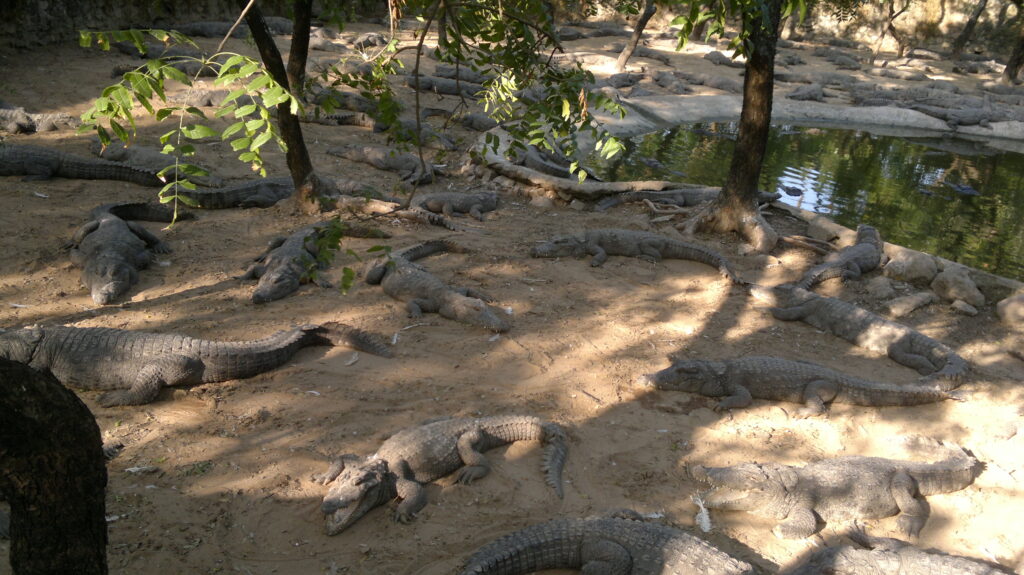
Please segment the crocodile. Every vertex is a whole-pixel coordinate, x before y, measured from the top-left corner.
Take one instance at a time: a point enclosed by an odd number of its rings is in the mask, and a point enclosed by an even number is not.
[[[294,192],[294,183],[290,177],[265,178],[216,189],[201,189],[191,190],[183,188],[178,189],[177,194],[186,205],[203,209],[222,209],[238,207],[243,208],[268,208],[273,206],[278,202],[291,196]]]
[[[484,221],[483,213],[497,209],[498,197],[495,192],[479,191],[470,194],[455,192],[434,192],[417,196],[412,203],[414,207],[424,209],[434,213],[442,213],[448,217],[458,214],[468,214],[478,220]]]
[[[588,230],[582,234],[558,236],[533,248],[530,253],[534,258],[552,258],[570,256],[579,258],[585,255],[593,255],[590,265],[595,267],[604,264],[609,255],[633,256],[653,262],[657,262],[664,258],[689,260],[703,263],[716,267],[722,275],[737,284],[745,284],[738,277],[725,257],[715,251],[698,245],[677,240],[649,232],[635,230],[613,229]]]
[[[136,145],[126,146],[121,142],[113,142],[105,146],[97,137],[90,142],[90,151],[100,158],[129,165],[144,170],[158,173],[167,168],[177,166],[175,156],[163,153],[156,148]],[[214,187],[223,185],[222,179],[216,176],[210,175],[206,169],[201,167],[207,174],[197,174],[189,173],[183,169],[172,169],[167,177],[168,180],[173,179],[186,180],[202,186]]]
[[[747,463],[726,467],[693,466],[690,471],[694,478],[711,484],[714,489],[702,499],[709,509],[740,510],[779,520],[773,531],[776,536],[791,539],[808,537],[819,531],[819,523],[863,519],[878,519],[898,515],[897,526],[907,535],[916,536],[927,521],[928,507],[923,496],[958,491],[973,483],[978,462],[958,446],[946,444],[951,453],[941,461],[929,463],[860,456],[846,456],[826,459],[800,467],[771,463]]]
[[[807,560],[796,567],[785,571],[785,575],[819,575],[825,573],[832,575],[921,575],[944,574],[969,575],[1010,575],[1015,572],[1001,566],[978,559],[918,548],[900,539],[869,536],[862,530],[858,529],[845,534],[855,544],[829,547],[815,551]]]
[[[287,237],[277,238],[270,242],[267,250],[247,269],[241,279],[260,280],[251,297],[252,302],[256,304],[264,303],[284,298],[299,289],[300,285],[312,281],[321,287],[331,287],[331,283],[318,272],[326,267],[326,261],[318,257],[321,249],[320,241],[333,222],[323,222],[304,227]],[[354,237],[372,237],[385,238],[390,236],[378,230],[343,223],[339,228],[342,235]]]
[[[153,172],[133,167],[125,164],[71,154],[42,147],[1,143],[0,148],[0,176],[10,176],[19,175],[26,176],[26,180],[42,180],[58,177],[81,179],[101,179],[122,180],[157,188],[165,183]]]
[[[869,225],[862,224],[857,227],[855,243],[827,257],[824,262],[814,267],[807,272],[796,285],[803,289],[810,289],[815,285],[831,278],[856,279],[864,273],[875,269],[884,263],[885,257],[883,250],[883,242],[877,229]]]
[[[751,295],[772,305],[769,310],[775,318],[785,321],[800,320],[820,330],[830,333],[869,350],[884,352],[896,362],[916,370],[924,377],[920,383],[933,384],[946,392],[959,386],[969,370],[969,364],[948,346],[905,325],[891,321],[853,304],[839,299],[822,296],[787,283],[773,287],[750,286]]]
[[[673,190],[653,191],[632,191],[615,194],[602,199],[595,205],[595,211],[604,211],[612,207],[629,202],[640,202],[646,200],[656,203],[674,205],[680,207],[690,207],[716,200],[720,194],[721,188],[696,186],[696,187]],[[780,198],[782,194],[759,191],[757,199],[758,203],[769,203]]]
[[[326,516],[327,535],[335,535],[348,528],[369,511],[397,497],[401,499],[394,520],[407,524],[428,503],[423,486],[456,472],[459,483],[468,484],[487,475],[491,466],[482,452],[518,441],[541,440],[545,445],[542,467],[548,484],[555,490],[559,498],[563,497],[562,472],[568,451],[564,430],[558,424],[527,415],[504,415],[478,418],[443,418],[429,421],[400,431],[385,441],[373,455],[363,458],[349,454],[337,458],[326,472],[315,477],[319,482],[329,487],[320,508]]]
[[[92,211],[92,220],[80,227],[67,245],[72,263],[82,269],[81,283],[90,290],[92,299],[96,304],[105,305],[112,303],[126,293],[139,280],[138,271],[149,266],[154,253],[169,253],[172,248],[136,222],[123,219],[116,214],[154,221],[172,221],[174,210],[162,204],[107,204]]]
[[[376,265],[363,279],[370,285],[380,284],[387,295],[405,302],[410,317],[421,317],[424,312],[437,313],[444,317],[470,325],[479,326],[501,334],[512,328],[501,310],[487,304],[494,300],[482,292],[473,288],[451,287],[412,261],[428,255],[445,251],[455,251],[449,241],[431,241],[409,248],[392,256],[391,261],[384,265]]]
[[[348,145],[327,149],[328,154],[359,162],[366,163],[378,169],[397,172],[403,181],[412,185],[430,184],[434,179],[434,172],[433,165],[428,162],[421,162],[419,157],[411,153],[401,153],[383,146]]]
[[[662,390],[686,391],[712,397],[724,397],[717,405],[716,410],[748,407],[753,398],[786,401],[805,404],[798,414],[804,416],[824,413],[826,403],[833,402],[867,406],[905,406],[932,403],[950,399],[962,399],[958,392],[943,391],[933,386],[908,385],[903,386],[860,379],[811,362],[789,360],[775,357],[749,356],[744,358],[714,361],[704,360],[679,360],[663,370],[639,377],[639,383]]]
[[[81,124],[80,120],[68,114],[62,113],[55,113],[37,114],[27,112],[24,108],[11,106],[0,102],[0,130],[12,133],[30,133],[56,130],[63,126],[70,127],[76,127]]]
[[[344,344],[369,353],[389,357],[391,349],[376,336],[342,323],[330,322],[318,325],[304,325],[257,340],[237,342],[208,341],[171,333],[156,333],[106,328],[82,328],[67,326],[33,326],[0,333],[0,357],[27,364],[37,369],[47,369],[64,385],[80,389],[106,391],[97,399],[100,406],[139,405],[152,402],[164,386],[188,385],[249,378],[282,365],[303,347]]]
[[[758,572],[749,564],[734,558],[705,541],[682,530],[659,524],[617,517],[561,518],[533,525],[505,535],[478,549],[466,562],[460,575],[523,575],[549,569],[580,569],[583,573],[598,575],[676,575],[687,574],[718,575],[752,575]]]

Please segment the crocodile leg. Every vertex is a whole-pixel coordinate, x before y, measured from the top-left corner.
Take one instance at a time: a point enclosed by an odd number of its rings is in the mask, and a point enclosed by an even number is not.
[[[397,493],[401,501],[398,505],[394,518],[398,522],[405,524],[410,523],[415,515],[426,506],[427,502],[426,494],[422,485],[411,479],[399,477],[396,482]]]
[[[818,380],[810,383],[805,386],[803,394],[805,406],[798,411],[799,417],[805,417],[824,413],[826,409],[825,404],[832,401],[838,394],[839,390],[838,385],[833,382]]]
[[[617,542],[606,539],[585,540],[580,546],[581,574],[586,575],[629,575],[632,565],[632,558],[628,550]]]
[[[129,228],[135,235],[145,242],[147,246],[155,253],[169,253],[173,250],[164,242],[135,221],[125,221]]]
[[[898,363],[916,370],[920,375],[927,375],[933,373],[937,370],[936,366],[925,356],[915,353],[911,349],[907,339],[892,343],[888,349],[888,356]]]
[[[458,287],[453,289],[458,293],[465,296],[475,298],[490,303],[495,301],[494,298],[485,293],[474,288]]]
[[[102,407],[109,407],[121,405],[140,405],[152,402],[157,396],[161,388],[166,385],[171,386],[188,382],[200,383],[203,366],[200,360],[180,355],[175,355],[157,359],[142,368],[135,377],[132,385],[129,389],[107,392],[99,397],[98,402]]]
[[[70,242],[69,241],[71,247],[78,246],[88,234],[93,232],[98,229],[100,224],[99,221],[93,220],[79,227],[74,234]]]
[[[470,216],[480,221],[484,221],[484,217],[482,211],[482,206],[479,204],[474,204],[469,211]]]
[[[727,389],[730,395],[721,400],[715,407],[715,411],[722,411],[735,408],[741,408],[749,406],[752,400],[752,396],[747,388],[741,385],[730,384]]]
[[[422,317],[423,313],[437,313],[440,307],[438,303],[430,299],[418,298],[407,302],[406,307],[409,317],[414,318]]]
[[[465,466],[459,470],[458,481],[463,484],[468,484],[487,475],[490,470],[490,464],[484,455],[476,450],[475,446],[483,439],[482,431],[478,428],[462,434],[457,441],[458,452]]]
[[[662,255],[658,247],[648,242],[640,242],[639,247],[641,254],[639,258],[655,263],[662,261]]]
[[[603,248],[595,243],[589,243],[586,247],[588,254],[593,256],[590,262],[590,267],[598,267],[602,265],[606,262],[608,255]]]
[[[786,308],[772,307],[768,308],[771,314],[777,319],[784,321],[793,321],[800,320],[813,313],[816,302],[812,300],[803,304]]]
[[[919,491],[915,481],[906,471],[899,471],[893,478],[890,484],[890,492],[900,511],[897,523],[901,531],[907,536],[916,537],[926,522],[928,513],[927,503],[914,495]]]
[[[773,529],[773,533],[778,537],[786,539],[797,539],[809,537],[817,531],[817,517],[811,508],[805,507],[795,507],[790,512],[788,516]]]

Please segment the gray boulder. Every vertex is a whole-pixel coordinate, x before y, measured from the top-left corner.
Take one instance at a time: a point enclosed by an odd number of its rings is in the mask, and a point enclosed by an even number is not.
[[[1010,326],[1019,328],[1024,327],[1024,293],[1020,293],[1008,297],[997,303],[996,310],[998,316],[1002,322]]]

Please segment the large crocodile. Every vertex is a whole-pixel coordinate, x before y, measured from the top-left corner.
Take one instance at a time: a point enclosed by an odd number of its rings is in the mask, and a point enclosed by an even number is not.
[[[419,195],[413,201],[411,206],[435,213],[442,213],[449,218],[455,214],[467,214],[480,221],[484,220],[483,213],[495,210],[498,204],[498,196],[495,192],[480,191],[470,194],[455,192],[436,192]]]
[[[129,165],[153,173],[158,173],[171,167],[170,174],[166,175],[164,179],[171,180],[176,178],[180,181],[186,180],[202,186],[223,186],[222,178],[208,174],[203,175],[190,173],[183,168],[173,169],[181,164],[180,160],[172,155],[163,153],[158,148],[138,145],[127,146],[122,142],[116,141],[105,145],[96,137],[90,143],[90,151],[100,158]],[[205,168],[199,168],[209,172]],[[188,191],[182,188],[182,192]]]
[[[751,575],[758,572],[749,564],[734,558],[703,540],[673,527],[616,517],[582,519],[562,518],[534,525],[508,534],[478,549],[466,563],[460,575],[523,575],[549,569],[580,569],[584,574],[603,575],[675,575],[690,574],[715,575]]]
[[[721,274],[735,283],[741,284],[746,283],[739,279],[728,260],[717,252],[699,245],[677,240],[646,231],[615,229],[588,230],[582,234],[558,236],[533,248],[530,253],[532,257],[551,258],[571,256],[579,258],[588,255],[594,256],[589,264],[596,267],[604,264],[609,255],[632,256],[654,262],[659,261],[664,258],[689,260],[703,263],[716,267]]]
[[[1013,575],[1012,570],[979,559],[943,553],[938,551],[920,549],[903,540],[870,536],[860,529],[845,534],[856,544],[822,548],[816,551],[804,562],[794,568],[784,571],[784,575],[929,575],[938,574],[961,575]]]
[[[681,207],[690,207],[716,200],[722,189],[718,187],[693,187],[684,189],[653,191],[627,191],[608,196],[598,201],[595,207],[595,211],[603,211],[623,203],[636,202],[647,200],[657,204],[669,204]],[[759,191],[757,199],[758,203],[772,202],[780,198],[782,194]]]
[[[295,188],[292,180],[290,177],[268,178],[244,182],[230,186],[214,189],[201,189],[191,190],[179,187],[177,193],[187,205],[204,209],[222,209],[238,207],[243,208],[268,208],[273,206],[278,202],[291,196]]]
[[[480,326],[499,333],[508,331],[512,325],[503,316],[503,312],[487,304],[493,299],[480,291],[473,288],[451,287],[412,261],[432,254],[447,251],[457,251],[451,242],[440,240],[420,244],[393,255],[389,263],[374,266],[363,279],[370,284],[380,284],[386,293],[392,297],[405,302],[410,317],[420,317],[424,312],[437,314],[466,324]]]
[[[321,508],[327,518],[327,534],[334,535],[349,527],[370,510],[397,497],[401,499],[395,515],[397,521],[407,523],[428,503],[422,486],[458,471],[458,482],[467,484],[488,474],[491,466],[482,452],[517,441],[540,440],[546,445],[542,465],[548,484],[562,497],[562,471],[568,450],[564,431],[559,425],[526,415],[506,415],[480,418],[443,418],[405,429],[388,438],[373,455],[363,458],[353,455],[344,455],[333,462],[328,470],[316,478],[329,487]]]
[[[128,291],[139,280],[138,271],[149,266],[154,253],[169,253],[172,249],[165,243],[139,224],[120,218],[117,214],[138,219],[157,221],[172,221],[173,210],[161,204],[108,204],[95,209],[92,213],[92,220],[79,228],[67,245],[72,263],[82,269],[81,283],[89,289],[94,302],[101,305],[110,304]]]
[[[923,496],[958,491],[970,485],[975,477],[977,461],[957,446],[947,445],[951,452],[944,460],[928,463],[859,456],[847,456],[827,459],[799,467],[770,463],[749,463],[726,467],[692,466],[691,473],[695,479],[710,483],[714,488],[703,500],[707,508],[746,511],[779,520],[773,532],[781,538],[802,538],[811,536],[819,530],[819,521],[831,522],[861,519],[877,519],[898,515],[897,524],[904,533],[915,537],[927,521],[928,507]]]
[[[0,357],[28,364],[36,369],[48,369],[63,385],[81,389],[107,391],[97,399],[100,406],[139,405],[154,401],[162,387],[217,382],[251,377],[282,365],[300,349],[309,346],[346,344],[359,350],[390,357],[390,349],[374,335],[341,323],[330,322],[319,325],[306,325],[277,333],[259,340],[236,342],[209,341],[171,333],[165,334],[105,328],[81,328],[66,326],[32,326],[0,334]]]
[[[66,113],[57,113],[37,114],[27,112],[24,108],[11,106],[0,102],[0,130],[12,133],[31,133],[56,130],[63,126],[76,127],[81,124],[80,120]]]
[[[769,309],[773,316],[784,321],[800,320],[814,327],[832,334],[870,350],[884,352],[896,362],[914,369],[926,376],[921,383],[932,383],[947,391],[957,388],[969,369],[968,363],[948,346],[905,325],[891,321],[850,303],[834,298],[826,297],[788,284],[773,287],[751,286],[750,292],[753,296],[774,306]]]
[[[796,285],[804,289],[811,289],[814,285],[832,278],[854,279],[859,278],[861,274],[875,269],[884,263],[885,255],[883,251],[883,243],[877,229],[868,225],[862,224],[857,227],[855,243],[829,256],[820,264],[809,270]]]
[[[398,172],[399,176],[403,181],[412,185],[430,184],[434,179],[434,172],[433,165],[428,162],[422,162],[419,156],[406,152],[398,152],[385,146],[359,145],[348,145],[339,147],[329,148],[326,153],[358,162],[366,163],[378,169]]]
[[[324,278],[320,271],[326,268],[327,260],[317,257],[323,248],[321,244],[327,230],[331,228],[331,222],[323,222],[304,227],[289,236],[277,238],[270,243],[267,250],[257,258],[241,278],[246,279],[259,279],[258,284],[251,297],[253,303],[260,304],[283,298],[299,289],[300,285],[311,281],[322,287],[331,287],[330,282]],[[343,236],[385,238],[390,236],[382,231],[352,224],[341,224],[336,228]]]
[[[118,163],[100,159],[80,156],[42,147],[0,143],[0,176],[26,175],[26,179],[49,179],[55,177],[82,179],[106,179],[130,181],[144,186],[159,187],[165,183],[153,172]]]

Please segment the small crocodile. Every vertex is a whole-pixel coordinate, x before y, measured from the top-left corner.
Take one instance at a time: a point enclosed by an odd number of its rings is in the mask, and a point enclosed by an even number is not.
[[[413,207],[424,209],[434,213],[441,213],[450,218],[455,214],[467,214],[480,221],[484,220],[483,213],[497,209],[498,197],[495,192],[480,191],[470,194],[455,192],[436,192],[424,194],[417,196],[412,203]]]
[[[300,285],[311,281],[322,287],[332,287],[319,271],[326,268],[326,261],[318,257],[321,249],[320,242],[326,229],[331,226],[332,222],[322,222],[304,227],[287,237],[276,238],[245,272],[241,279],[259,279],[258,284],[251,297],[252,303],[259,304],[284,298],[299,289]],[[342,235],[353,237],[370,237],[385,238],[391,236],[381,231],[351,224],[342,224],[339,228]]]
[[[962,575],[1013,575],[1011,570],[979,559],[920,549],[903,540],[870,536],[860,529],[845,534],[856,544],[823,548],[816,551],[801,565],[785,571],[784,575],[928,575],[939,574]]]
[[[116,214],[137,219],[156,221],[171,221],[174,211],[163,204],[109,204],[93,209],[92,220],[80,227],[67,245],[72,263],[82,269],[81,282],[90,292],[94,302],[101,305],[108,305],[123,295],[139,280],[138,271],[149,266],[154,253],[168,253],[172,250],[168,245],[137,223],[123,219]]]
[[[711,249],[645,231],[614,229],[588,230],[582,234],[558,236],[533,248],[530,256],[537,258],[551,258],[571,256],[579,258],[589,254],[593,256],[590,265],[595,267],[604,264],[609,255],[633,256],[653,262],[657,262],[664,258],[689,260],[703,263],[716,267],[723,276],[738,284],[745,284],[738,277],[725,257]]]
[[[421,162],[419,157],[411,153],[401,153],[390,148],[381,146],[349,145],[327,149],[328,154],[359,162],[366,163],[378,169],[397,172],[403,181],[412,185],[430,184],[434,179],[434,172],[433,165],[428,162]]]
[[[443,418],[405,429],[388,438],[373,455],[363,458],[353,455],[344,455],[334,461],[327,471],[315,478],[328,487],[321,509],[327,517],[327,535],[336,535],[353,524],[370,510],[397,497],[401,499],[394,517],[398,522],[407,523],[428,503],[423,486],[456,472],[459,483],[468,484],[487,475],[491,466],[482,452],[518,441],[542,441],[545,445],[542,467],[548,484],[562,497],[562,472],[568,451],[564,430],[557,424],[526,415],[506,415],[480,418]]]
[[[774,306],[768,309],[775,318],[785,321],[800,320],[816,328],[833,334],[866,349],[883,352],[896,362],[916,370],[925,377],[921,382],[935,385],[945,391],[957,388],[969,370],[969,364],[948,346],[905,325],[891,321],[855,305],[839,299],[821,296],[788,283],[772,287],[750,286],[751,295]]]
[[[725,397],[716,405],[716,410],[748,407],[752,398],[787,401],[806,405],[798,413],[803,416],[824,413],[826,403],[835,402],[866,406],[906,406],[938,402],[947,399],[962,399],[957,392],[946,392],[932,386],[909,385],[903,386],[860,379],[811,362],[790,360],[774,357],[749,356],[741,358],[716,361],[700,360],[681,360],[658,372],[642,376],[639,382],[663,390],[686,391],[712,397]]]
[[[0,143],[0,176],[26,175],[26,179],[38,179],[42,180],[58,177],[78,179],[101,179],[122,180],[136,183],[144,186],[157,187],[163,186],[164,182],[153,172],[110,161],[71,154],[42,147]]]
[[[187,205],[203,209],[222,209],[238,207],[243,208],[268,208],[280,201],[291,196],[295,188],[292,180],[289,176],[279,178],[268,178],[245,182],[226,187],[215,189],[200,189],[192,190],[181,188],[176,192]]]
[[[978,462],[959,447],[946,444],[951,452],[946,459],[932,463],[896,460],[876,457],[848,456],[827,459],[799,467],[770,463],[748,463],[726,467],[692,466],[691,473],[695,479],[710,483],[715,489],[702,499],[708,508],[745,511],[780,520],[773,532],[781,538],[802,538],[811,536],[819,530],[819,521],[831,522],[861,519],[877,519],[898,515],[898,526],[907,535],[916,536],[927,521],[928,507],[923,496],[958,491],[973,483]]]
[[[437,313],[444,317],[467,324],[479,326],[500,333],[511,329],[511,323],[503,317],[503,312],[487,304],[492,298],[473,288],[451,287],[412,261],[426,256],[446,251],[457,251],[451,242],[441,240],[422,243],[393,255],[389,263],[373,267],[364,278],[368,284],[380,284],[386,293],[392,297],[405,302],[410,317],[421,317],[424,312]]]
[[[618,517],[600,518],[562,518],[538,524],[507,534],[480,548],[468,559],[460,575],[524,575],[548,569],[580,569],[584,574],[603,575],[752,575],[758,572],[749,564],[734,558],[703,540],[673,527]]]
[[[106,328],[80,328],[68,326],[36,326],[0,333],[0,357],[28,364],[37,369],[48,369],[63,385],[81,389],[106,391],[97,401],[103,407],[145,404],[154,401],[162,387],[217,382],[251,377],[282,365],[300,349],[311,346],[344,344],[366,352],[387,357],[391,355],[390,349],[376,336],[342,323],[329,322],[319,325],[306,325],[277,333],[259,340],[236,342],[207,341],[171,333],[165,334]]]
[[[796,285],[803,289],[810,289],[815,285],[831,278],[856,279],[864,273],[875,269],[884,263],[885,257],[883,250],[883,243],[877,229],[868,225],[862,224],[857,227],[855,243],[827,257],[824,262],[814,267],[807,272]]]

